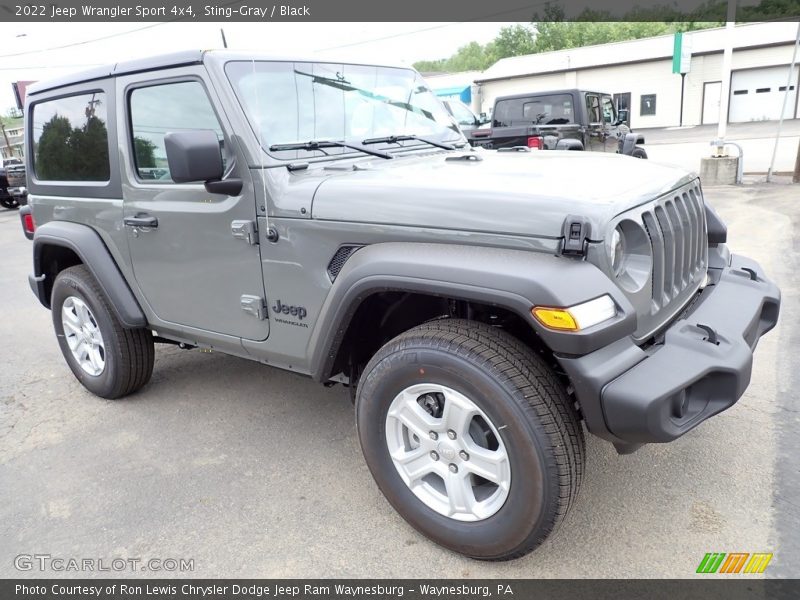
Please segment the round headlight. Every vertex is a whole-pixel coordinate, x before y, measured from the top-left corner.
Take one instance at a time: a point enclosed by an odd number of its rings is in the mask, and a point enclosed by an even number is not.
[[[623,264],[624,248],[624,240],[623,235],[618,226],[613,230],[608,248],[609,256],[609,260],[613,272],[615,276],[619,276]]]
[[[609,262],[613,273],[620,286],[627,291],[633,293],[637,292],[643,288],[649,279],[652,267],[652,250],[649,237],[643,226],[629,219],[625,219],[618,224],[608,239],[607,246]]]

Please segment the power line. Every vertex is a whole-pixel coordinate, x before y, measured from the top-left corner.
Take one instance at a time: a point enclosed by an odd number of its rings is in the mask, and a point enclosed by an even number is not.
[[[126,35],[166,24],[172,21],[161,22],[126,31],[81,41],[43,49],[25,51],[16,53],[0,55],[0,58],[7,58],[48,52],[92,43]]]
[[[107,63],[87,63],[83,64],[53,65],[40,65],[42,66],[33,65],[9,67],[0,67],[0,71],[25,70],[53,69],[68,68],[79,68],[101,66]]]
[[[192,17],[186,16],[180,16],[168,20],[147,25],[126,31],[81,41],[43,49],[26,51],[15,53],[0,55],[0,58],[6,58],[47,52],[71,47],[75,47],[126,35],[168,24],[182,21],[186,21]],[[241,0],[234,0],[218,5],[221,7],[237,4]]]
[[[441,24],[425,28],[360,41],[346,44],[329,47],[316,50],[316,52],[320,52],[356,46],[415,34],[457,25],[485,21],[492,18],[527,9],[531,9],[545,6],[552,3],[552,0],[546,0],[541,2],[526,5],[511,9],[500,11],[464,21]]]

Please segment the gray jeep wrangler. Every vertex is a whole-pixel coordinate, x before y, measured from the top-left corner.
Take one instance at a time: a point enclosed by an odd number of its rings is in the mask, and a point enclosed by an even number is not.
[[[437,543],[472,557],[493,560],[516,558],[539,546],[559,525],[576,499],[584,468],[584,428],[628,453],[643,443],[672,441],[736,402],[749,383],[754,347],[778,319],[780,292],[754,261],[728,252],[725,227],[704,199],[694,174],[620,155],[576,152],[506,153],[473,149],[417,72],[407,68],[280,59],[224,51],[186,53],[124,63],[32,86],[25,111],[30,203],[22,212],[23,226],[33,241],[32,290],[51,312],[58,343],[73,374],[91,392],[112,400],[138,391],[151,379],[155,342],[209,348],[306,375],[324,384],[344,383],[353,393],[358,435],[369,469],[388,500],[411,525]]]

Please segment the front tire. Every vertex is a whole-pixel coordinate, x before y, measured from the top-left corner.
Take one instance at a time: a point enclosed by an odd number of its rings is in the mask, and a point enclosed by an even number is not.
[[[111,306],[110,302],[89,270],[83,264],[62,270],[55,279],[51,296],[52,318],[58,342],[65,359],[76,378],[91,392],[106,399],[117,399],[137,391],[150,380],[154,362],[154,345],[151,332],[146,329],[127,329],[123,327]]]
[[[508,333],[478,322],[444,318],[418,326],[393,339],[376,353],[364,370],[357,392],[356,408],[358,433],[365,459],[381,491],[397,511],[418,531],[445,547],[477,559],[506,560],[519,557],[535,549],[560,525],[575,499],[582,478],[585,440],[578,418],[562,384],[537,354]]]
[[[643,148],[636,146],[633,150],[631,154],[631,156],[635,158],[646,159],[648,158],[646,152]]]

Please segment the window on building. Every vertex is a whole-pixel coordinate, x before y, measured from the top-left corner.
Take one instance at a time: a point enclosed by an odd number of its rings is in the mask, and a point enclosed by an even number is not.
[[[645,116],[652,115],[656,115],[656,94],[649,94],[640,96],[640,115]]]
[[[771,91],[771,88],[757,88],[756,91],[756,93],[767,93]]]
[[[108,181],[110,173],[108,142],[108,134],[106,126],[107,114],[105,94],[100,91],[41,102],[34,105],[32,118],[33,130],[34,170],[39,179],[47,181]]]
[[[129,100],[135,168],[140,179],[147,180],[157,180],[161,183],[171,183],[164,141],[165,133],[190,130],[212,130],[216,133],[222,152],[224,141],[222,129],[205,90],[199,81],[188,81],[133,89]]]
[[[735,95],[746,95],[748,94],[748,90],[744,89],[746,90],[736,90],[732,93]]]

